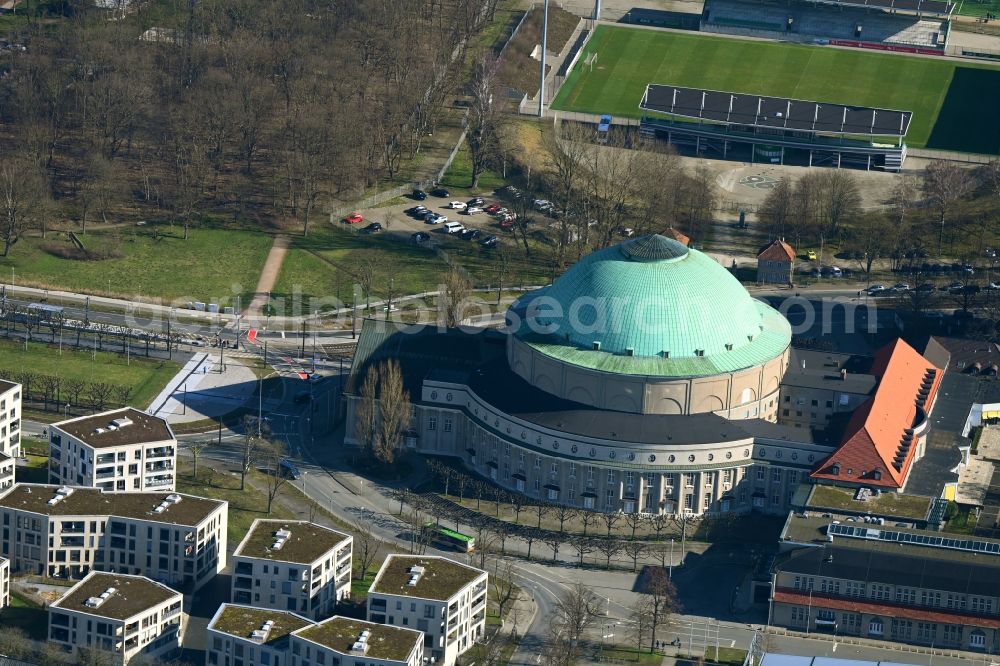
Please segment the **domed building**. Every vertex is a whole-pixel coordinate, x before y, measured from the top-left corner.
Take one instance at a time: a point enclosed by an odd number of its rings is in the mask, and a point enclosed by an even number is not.
[[[586,256],[549,286],[525,295],[508,310],[504,329],[442,330],[369,320],[363,325],[352,370],[353,388],[368,369],[387,357],[399,360],[415,411],[404,445],[421,453],[459,458],[466,467],[500,485],[539,499],[602,511],[692,514],[787,510],[800,483],[837,448],[820,431],[836,413],[854,411],[875,387],[868,375],[840,373],[837,355],[814,358],[792,348],[789,322],[768,304],[754,299],[728,271],[706,255],[671,238],[651,234]],[[348,389],[345,443],[357,445],[355,418],[359,396]]]

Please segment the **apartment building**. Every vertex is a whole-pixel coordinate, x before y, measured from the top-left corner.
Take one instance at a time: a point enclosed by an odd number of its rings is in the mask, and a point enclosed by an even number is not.
[[[138,656],[151,659],[168,657],[179,650],[184,624],[182,607],[183,597],[179,592],[142,576],[92,572],[68,591],[64,596],[49,606],[48,619],[48,640],[79,659],[86,654],[102,655],[116,666],[123,666]]]
[[[11,487],[15,481],[15,459],[20,455],[21,385],[16,383],[0,380],[0,490]]]
[[[945,648],[996,653],[1000,648],[1000,540],[869,523],[833,520],[825,517],[804,517],[792,514],[787,521],[779,546],[780,552],[773,566],[769,623],[804,632],[823,632]]]
[[[197,590],[226,566],[227,502],[174,493],[116,493],[87,488],[37,484],[17,484],[0,495],[0,555],[11,559],[11,570],[59,578],[80,579],[92,571],[114,571],[147,576],[187,592]]]
[[[424,662],[424,649],[421,634],[417,631],[338,616],[293,632],[291,643],[291,666],[421,666]]]
[[[9,583],[10,579],[10,561],[6,558],[0,558],[0,609],[5,608],[9,606],[10,596],[9,598],[10,587]]]
[[[338,602],[350,594],[353,537],[347,534],[306,521],[286,521],[257,519],[234,553],[234,574],[232,578],[232,602],[264,608],[293,611],[315,620],[332,614]]]
[[[175,487],[176,449],[177,443],[169,424],[163,419],[129,407],[89,416],[79,417],[54,424],[49,428],[50,450],[49,477],[50,483],[90,487],[115,492],[172,491]]]
[[[232,604],[222,604],[208,625],[207,634],[206,658],[208,666],[290,666],[290,633],[313,625],[312,621],[292,612],[270,609],[264,609]]]
[[[429,663],[452,666],[460,655],[467,651],[484,632],[487,600],[487,586],[488,576],[485,571],[439,556],[420,556],[390,555],[383,564],[371,585],[368,598],[368,619],[373,622],[422,631],[424,635],[424,646]]]

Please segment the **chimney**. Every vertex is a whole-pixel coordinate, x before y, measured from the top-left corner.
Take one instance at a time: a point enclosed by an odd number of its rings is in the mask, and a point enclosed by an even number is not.
[[[846,380],[846,379],[848,372],[846,369],[841,369],[840,374],[842,380]]]

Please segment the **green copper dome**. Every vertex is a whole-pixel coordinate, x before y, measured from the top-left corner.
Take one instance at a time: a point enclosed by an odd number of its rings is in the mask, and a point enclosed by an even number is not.
[[[769,306],[752,298],[735,277],[710,257],[663,236],[653,235],[628,240],[617,246],[595,252],[583,258],[547,288],[524,298],[514,309],[525,322],[517,330],[517,335],[544,353],[578,365],[634,374],[697,376],[735,370],[763,363],[781,354],[791,341],[789,322]]]

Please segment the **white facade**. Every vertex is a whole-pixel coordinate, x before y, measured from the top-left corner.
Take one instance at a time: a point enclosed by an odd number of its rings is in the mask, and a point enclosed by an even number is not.
[[[431,663],[446,666],[453,666],[459,656],[471,648],[475,641],[484,635],[488,585],[488,575],[485,571],[464,565],[442,557],[390,555],[385,561],[373,582],[368,594],[368,619],[373,622],[421,631],[424,635],[424,650]]]
[[[232,578],[231,600],[235,603],[298,613],[315,620],[332,615],[339,601],[350,596],[353,536],[306,521],[261,520],[257,519],[234,553],[234,572]]]
[[[49,482],[91,487],[116,492],[174,491],[175,483],[177,442],[169,425],[165,420],[132,408],[125,408],[72,419],[54,424],[49,428],[50,449]]]
[[[226,567],[227,502],[177,494],[147,493],[109,493],[89,488],[73,488],[36,484],[18,484],[0,495],[0,552],[11,561],[11,570],[59,578],[78,579],[93,571],[115,571],[148,576],[176,587],[194,591]]]
[[[15,480],[15,459],[21,455],[20,450],[21,385],[14,383],[0,380],[0,490],[11,487]]]
[[[208,666],[235,666],[238,662],[244,666],[290,666],[290,632],[313,625],[312,621],[294,613],[232,604],[222,604],[209,624],[207,631],[206,662]]]
[[[75,586],[60,599],[49,606],[49,621],[48,640],[78,658],[83,650],[107,656],[115,666],[123,666],[137,656],[152,658],[165,657],[179,651],[184,622],[182,594],[144,577],[118,574],[92,573]]]
[[[5,558],[0,558],[0,609],[5,608],[9,606],[10,578],[10,561]]]

